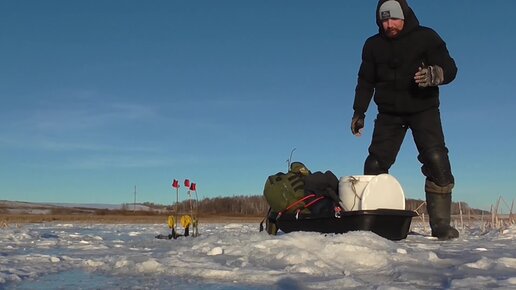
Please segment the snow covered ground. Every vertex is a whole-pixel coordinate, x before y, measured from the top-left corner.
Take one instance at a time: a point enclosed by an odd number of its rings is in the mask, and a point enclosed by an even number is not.
[[[257,224],[200,224],[200,237],[171,240],[154,239],[155,235],[169,233],[165,224],[149,225],[132,225],[98,224],[94,225],[50,223],[26,225],[1,229],[0,244],[0,289],[226,289],[230,290],[243,289],[426,289],[516,289],[516,224],[503,230],[482,231],[479,227],[464,230],[458,240],[442,242],[429,237],[427,228],[413,223],[413,229],[417,234],[410,234],[407,239],[395,242],[380,237],[370,232],[353,232],[335,235],[299,232],[274,236],[259,231]]]

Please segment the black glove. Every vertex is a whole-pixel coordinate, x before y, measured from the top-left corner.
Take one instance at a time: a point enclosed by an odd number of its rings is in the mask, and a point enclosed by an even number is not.
[[[351,131],[353,135],[354,135],[360,136],[361,135],[359,130],[363,128],[365,123],[365,116],[363,113],[359,113],[355,112],[352,118],[351,127]]]
[[[438,85],[442,84],[444,80],[443,70],[440,66],[436,65],[433,66],[421,67],[420,67],[418,71],[415,75],[414,78],[419,87],[437,86]]]

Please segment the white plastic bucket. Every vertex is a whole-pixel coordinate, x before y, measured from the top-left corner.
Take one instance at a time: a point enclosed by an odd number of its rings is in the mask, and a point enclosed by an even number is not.
[[[378,175],[364,175],[346,176],[339,179],[339,196],[341,200],[341,205],[345,211],[368,210],[373,210],[381,208],[390,209],[396,209],[405,210],[405,199],[403,190],[400,184],[392,175],[386,174]]]
[[[339,196],[341,200],[341,205],[345,211],[361,210],[361,205],[363,192],[370,182],[377,175],[356,175],[354,176],[349,176],[341,177],[339,181]]]

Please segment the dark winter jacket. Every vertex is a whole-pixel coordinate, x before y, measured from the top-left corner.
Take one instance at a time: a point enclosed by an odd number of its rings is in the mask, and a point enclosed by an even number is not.
[[[378,107],[379,113],[408,114],[419,112],[439,106],[439,87],[433,87],[419,88],[414,80],[414,76],[420,66],[427,65],[438,65],[442,67],[444,72],[444,85],[450,82],[456,77],[457,69],[454,60],[450,56],[445,43],[435,31],[429,28],[421,26],[414,13],[405,0],[397,0],[402,8],[405,18],[404,28],[396,38],[388,38],[384,33],[381,21],[378,14],[379,7],[387,0],[380,0],[376,10],[376,22],[379,28],[379,33],[367,39],[364,45],[362,53],[362,62],[359,70],[354,103],[353,107],[356,113],[361,114],[366,112],[374,92],[374,100]]]

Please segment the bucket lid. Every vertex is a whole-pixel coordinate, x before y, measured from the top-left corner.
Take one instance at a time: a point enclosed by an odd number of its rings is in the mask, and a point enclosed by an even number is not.
[[[362,197],[361,208],[363,210],[373,210],[381,208],[390,209],[396,209],[405,210],[405,198],[403,190],[399,182],[392,175],[386,174],[381,174],[371,180],[368,185],[364,190]]]

